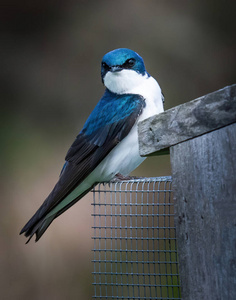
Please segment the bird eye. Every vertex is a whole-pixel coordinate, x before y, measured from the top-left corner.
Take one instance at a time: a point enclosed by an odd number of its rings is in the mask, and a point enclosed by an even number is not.
[[[102,66],[103,68],[108,70],[109,68],[109,66],[104,62],[102,62]]]
[[[128,69],[133,67],[135,64],[135,59],[131,58],[129,59],[127,59],[123,65],[123,69],[124,68]]]

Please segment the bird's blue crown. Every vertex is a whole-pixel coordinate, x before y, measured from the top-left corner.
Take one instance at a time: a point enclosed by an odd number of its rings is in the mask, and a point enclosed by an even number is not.
[[[145,66],[142,57],[135,52],[129,49],[125,48],[119,48],[105,54],[102,60],[101,69],[101,73],[102,79],[103,79],[107,72],[110,71],[119,71],[124,69],[133,70],[140,74],[145,75],[146,73]]]

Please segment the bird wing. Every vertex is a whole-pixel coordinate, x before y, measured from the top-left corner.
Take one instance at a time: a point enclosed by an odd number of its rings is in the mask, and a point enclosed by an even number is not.
[[[66,156],[66,162],[62,170],[59,180],[52,191],[44,202],[34,215],[28,222],[21,231],[21,233],[25,232],[25,236],[30,236],[30,239],[36,232],[36,240],[38,240],[53,220],[84,196],[92,187],[77,197],[72,198],[70,202],[49,219],[46,226],[42,226],[45,217],[69,195],[99,164],[118,143],[127,136],[145,106],[145,99],[139,95],[130,94],[118,95],[106,90],[104,95],[95,108],[89,117],[81,131],[70,148]],[[40,226],[43,228],[41,231]]]

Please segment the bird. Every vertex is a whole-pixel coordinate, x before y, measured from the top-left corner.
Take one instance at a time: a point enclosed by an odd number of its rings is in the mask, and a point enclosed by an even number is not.
[[[138,122],[164,111],[163,103],[164,97],[158,82],[147,72],[142,57],[134,51],[126,48],[119,48],[109,52],[103,56],[101,64],[101,78],[105,88],[104,94],[93,110],[79,133],[66,154],[65,161],[57,183],[51,192],[43,203],[32,217],[21,230],[19,234],[23,233],[28,239],[26,243],[35,235],[35,243],[39,240],[53,221],[83,197],[97,184],[101,182],[108,182],[116,177],[121,178],[125,178],[145,160],[145,157],[141,157],[139,153],[138,136]]]

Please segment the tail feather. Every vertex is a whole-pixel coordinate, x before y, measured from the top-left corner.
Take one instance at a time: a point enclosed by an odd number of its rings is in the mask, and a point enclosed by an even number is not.
[[[50,216],[49,218],[45,218],[45,219],[39,227],[37,228],[35,232],[36,236],[35,242],[37,242],[41,237],[50,225],[51,224],[55,217],[56,216]]]
[[[26,224],[19,233],[24,235],[29,238],[26,243],[26,244],[30,241],[34,234],[36,235],[35,242],[37,242],[42,236],[47,229],[53,221],[56,218],[63,213],[73,205],[79,200],[86,194],[90,191],[93,186],[92,186],[70,202],[65,206],[60,209],[60,210],[53,214],[50,214],[50,210],[47,215],[39,218],[38,215],[39,217],[38,210],[35,214]]]
[[[27,245],[35,233],[36,236],[35,241],[36,243],[41,237],[46,230],[52,222],[54,220],[55,216],[51,216],[47,218],[46,217],[41,220],[31,227],[27,228],[26,226],[21,230],[20,234],[24,233],[25,236],[29,238],[26,243]]]

